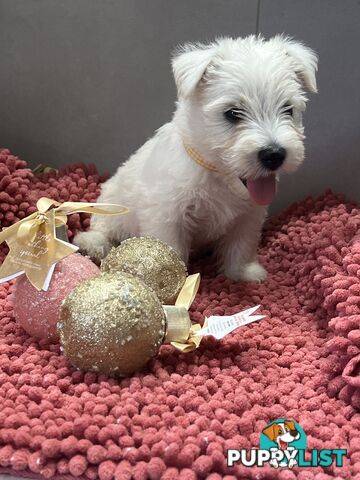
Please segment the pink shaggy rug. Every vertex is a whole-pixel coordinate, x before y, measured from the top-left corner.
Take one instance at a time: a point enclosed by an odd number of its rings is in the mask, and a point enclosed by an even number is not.
[[[360,238],[356,236],[360,226],[360,209],[329,192],[316,199],[309,198],[293,206],[266,226],[259,256],[269,272],[268,280],[261,285],[235,283],[214,273],[213,267],[205,260],[192,267],[194,271],[202,270],[203,278],[200,290],[192,309],[192,320],[200,322],[209,314],[232,314],[241,309],[260,303],[267,318],[235,332],[220,342],[208,338],[195,353],[183,354],[165,346],[144,372],[127,379],[117,380],[72,369],[60,352],[59,346],[38,343],[27,335],[14,321],[9,296],[11,284],[0,285],[0,471],[47,478],[116,480],[237,479],[323,480],[331,478],[360,479],[360,365]],[[60,173],[35,177],[23,162],[4,149],[0,154],[0,221],[3,228],[33,212],[36,198],[46,195],[60,201],[73,200],[93,201],[97,197],[102,179],[93,167],[75,165]],[[349,452],[344,467],[304,468],[278,471],[271,468],[225,467],[225,449],[258,447],[260,432],[270,420],[288,416],[299,423],[307,433],[308,449],[345,448]],[[70,235],[89,224],[87,216],[73,215],[69,221]]]

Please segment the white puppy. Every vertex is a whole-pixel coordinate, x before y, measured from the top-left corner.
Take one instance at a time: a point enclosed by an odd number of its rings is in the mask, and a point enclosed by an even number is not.
[[[191,250],[212,244],[218,259],[218,270],[234,280],[261,281],[267,274],[255,258],[266,210],[275,196],[277,175],[295,170],[304,159],[302,116],[306,103],[305,89],[315,93],[317,60],[315,53],[304,45],[282,36],[277,36],[267,41],[260,37],[250,36],[243,39],[222,38],[209,45],[186,45],[177,52],[172,63],[178,94],[177,108],[171,122],[166,124],[117,170],[116,174],[103,185],[99,202],[116,203],[129,207],[130,213],[117,217],[93,216],[90,231],[77,234],[75,243],[92,257],[103,258],[112,246],[131,236],[151,235],[168,243],[187,261]]]

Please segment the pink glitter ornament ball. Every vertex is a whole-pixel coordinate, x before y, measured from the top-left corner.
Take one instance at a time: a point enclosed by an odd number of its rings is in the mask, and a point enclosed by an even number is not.
[[[99,275],[100,271],[98,267],[88,258],[77,253],[73,253],[57,263],[48,291],[38,291],[28,280],[24,274],[16,279],[13,297],[14,313],[15,319],[24,329],[28,334],[39,339],[46,339],[56,343],[59,339],[57,328],[61,304],[68,294],[82,281],[93,277]]]

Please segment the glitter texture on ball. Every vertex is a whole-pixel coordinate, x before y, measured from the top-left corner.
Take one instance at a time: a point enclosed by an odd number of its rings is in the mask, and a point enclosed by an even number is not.
[[[163,341],[165,333],[165,313],[155,293],[140,279],[130,274],[121,272],[116,274],[106,273],[81,283],[68,295],[62,306],[59,324],[60,340],[64,350],[64,354],[75,367],[85,370],[89,370],[110,375],[126,376],[143,368],[147,361],[157,353]]]
[[[46,339],[52,342],[56,342],[60,339],[57,330],[57,324],[59,317],[61,304],[67,295],[82,281],[101,274],[99,268],[88,258],[77,253],[73,253],[57,263],[52,277],[48,291],[38,291],[29,281],[24,274],[16,279],[13,298],[14,312],[15,319],[24,329],[28,334],[39,339]]]
[[[112,248],[107,257],[102,261],[101,268],[102,272],[117,272],[122,271],[130,273],[140,278],[155,291],[161,303],[165,305],[170,305],[174,304],[187,276],[187,270],[185,265],[176,252],[169,246],[163,242],[153,237],[141,237],[139,238],[131,238],[124,241],[117,248]]]

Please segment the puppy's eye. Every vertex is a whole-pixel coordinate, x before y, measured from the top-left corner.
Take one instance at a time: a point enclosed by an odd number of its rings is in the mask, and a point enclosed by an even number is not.
[[[286,115],[293,116],[293,106],[290,104],[286,104],[283,106],[282,113],[284,113]]]
[[[242,109],[237,108],[233,108],[231,109],[230,109],[225,112],[224,113],[225,118],[230,122],[234,124],[238,123],[242,120],[244,119],[244,110]]]

